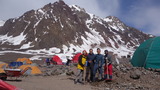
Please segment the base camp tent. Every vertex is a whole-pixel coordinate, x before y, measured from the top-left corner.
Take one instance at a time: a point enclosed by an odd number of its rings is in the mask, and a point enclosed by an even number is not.
[[[5,73],[4,69],[0,68],[0,73]]]
[[[131,62],[133,66],[140,67],[149,68],[160,69],[160,37],[155,37],[150,39],[149,39],[142,43],[136,50],[132,58]]]
[[[18,68],[22,70],[23,70],[27,68],[31,68],[31,70],[29,69],[26,73],[27,75],[31,75],[42,74],[41,70],[35,65],[31,64],[33,65],[23,65]]]
[[[6,63],[0,63],[0,68],[4,68],[8,66],[8,64]]]
[[[52,60],[54,63],[55,61],[57,65],[63,65],[62,60],[60,59],[61,58],[56,55],[55,54],[52,58]]]
[[[25,64],[32,64],[32,61],[28,58],[19,58],[18,57],[17,62],[23,62]]]
[[[77,55],[76,53],[72,60],[74,64],[75,63],[78,63],[79,55],[80,57],[81,53],[77,53]]]
[[[7,65],[9,64],[2,62],[0,62],[0,73],[5,73],[4,69],[9,66]]]
[[[69,60],[68,59],[72,60],[69,58],[73,57],[73,55],[65,54],[56,54],[61,60],[64,64],[65,63]]]

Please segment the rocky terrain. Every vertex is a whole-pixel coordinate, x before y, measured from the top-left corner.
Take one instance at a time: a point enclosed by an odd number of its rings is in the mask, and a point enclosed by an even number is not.
[[[8,78],[6,82],[16,86],[25,90],[30,89],[28,90],[33,90],[37,89],[42,90],[48,89],[47,90],[59,89],[64,90],[75,90],[76,87],[78,90],[82,90],[86,89],[91,90],[158,90],[160,87],[160,85],[158,81],[160,80],[160,70],[156,69],[145,69],[141,67],[133,67],[130,62],[130,58],[126,58],[124,57],[117,60],[120,62],[117,62],[114,58],[113,61],[113,80],[110,82],[103,81],[91,82],[87,82],[84,84],[74,84],[75,74],[76,76],[77,71],[76,64],[70,64],[70,66],[62,65],[52,65],[48,66],[42,61],[37,60],[33,61],[34,65],[38,66],[39,68],[42,72],[42,74],[36,75],[24,75],[16,80],[9,78]],[[58,84],[62,84],[60,88],[58,85]],[[43,83],[44,84],[40,83],[43,82]],[[46,83],[44,83],[44,82],[48,82]]]
[[[113,63],[113,81],[109,82],[103,81],[87,83],[84,84],[87,85],[91,86],[91,89],[94,90],[158,90],[160,88],[160,84],[158,83],[160,76],[160,72],[157,70],[152,70],[154,69],[147,70],[143,68],[139,67],[134,67],[130,64],[129,59],[130,58],[124,58],[119,60],[120,62],[118,65],[115,60]],[[46,66],[45,64],[39,63],[41,70],[44,72],[42,76],[44,77],[53,76],[67,76],[69,81],[70,80],[71,80],[73,84],[76,72],[76,65],[66,66]],[[83,85],[82,86],[83,88]]]
[[[90,84],[96,87],[95,89],[100,90],[105,90],[103,89],[108,90],[158,90],[160,88],[159,86],[160,84],[156,81],[159,81],[160,73],[159,71],[155,70],[147,70],[143,68],[139,67],[133,67],[130,63],[128,59],[123,59],[123,61],[121,61],[119,65],[114,64],[113,75],[113,81],[111,82],[106,82],[104,81],[96,83],[94,83]]]

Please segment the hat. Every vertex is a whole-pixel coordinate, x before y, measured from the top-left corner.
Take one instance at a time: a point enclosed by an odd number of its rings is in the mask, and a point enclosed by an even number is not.
[[[108,52],[108,50],[105,50],[104,53]]]

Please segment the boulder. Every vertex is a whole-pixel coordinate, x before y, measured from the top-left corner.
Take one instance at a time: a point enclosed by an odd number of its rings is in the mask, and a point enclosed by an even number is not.
[[[142,74],[140,70],[136,69],[135,71],[131,72],[130,77],[130,78],[135,79],[139,79]]]

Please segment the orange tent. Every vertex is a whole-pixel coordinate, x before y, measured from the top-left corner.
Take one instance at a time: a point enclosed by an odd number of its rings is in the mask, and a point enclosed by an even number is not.
[[[0,63],[0,68],[7,67],[9,65],[6,63]]]
[[[0,63],[0,73],[5,73],[4,68],[8,67],[8,64],[6,63],[2,63],[4,62]]]
[[[34,65],[23,65],[19,67],[19,69],[23,70],[27,68],[31,68],[31,72],[29,74],[35,75],[38,74],[42,74],[41,70],[36,66]]]
[[[24,63],[25,62],[27,64],[32,64],[32,61],[28,58],[19,58],[18,57],[17,62],[23,62]]]
[[[5,73],[4,69],[0,68],[0,73]]]

